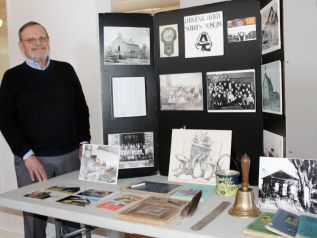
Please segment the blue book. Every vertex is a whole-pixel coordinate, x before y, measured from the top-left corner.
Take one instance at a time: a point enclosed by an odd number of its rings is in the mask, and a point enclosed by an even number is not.
[[[308,216],[304,215],[302,215],[299,217],[299,221],[297,231],[296,238],[313,238],[317,237],[317,218],[315,217]]]
[[[284,237],[293,238],[296,236],[298,223],[299,219],[299,216],[297,215],[282,209],[278,209],[278,210],[273,217],[271,222],[267,223],[265,227],[269,230]]]

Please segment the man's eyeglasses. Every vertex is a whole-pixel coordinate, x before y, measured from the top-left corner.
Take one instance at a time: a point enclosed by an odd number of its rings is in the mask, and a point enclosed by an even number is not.
[[[38,40],[41,43],[47,43],[49,39],[49,37],[47,36],[41,36],[37,37],[33,37],[25,39],[22,39],[20,40],[29,44],[35,44]]]

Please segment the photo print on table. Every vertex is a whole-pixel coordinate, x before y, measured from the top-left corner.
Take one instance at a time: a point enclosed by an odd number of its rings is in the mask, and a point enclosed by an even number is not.
[[[154,167],[154,137],[153,132],[136,132],[134,133],[108,134],[108,144],[114,146],[120,146],[120,156],[119,169],[143,168],[146,167]]]
[[[227,21],[228,37],[228,43],[231,43],[249,41],[256,40],[256,16],[251,16],[253,17],[249,17],[231,20]]]
[[[226,71],[212,72],[207,72],[206,76],[207,84],[207,108],[208,112],[256,112],[256,97],[255,74],[255,69],[249,69],[247,70]]]
[[[159,26],[160,46],[160,56],[161,58],[172,57],[178,57],[179,55],[179,45],[178,40],[179,42],[178,33],[178,24],[173,24],[169,25],[165,25]]]
[[[104,26],[104,65],[150,65],[150,29],[143,27],[124,27]]]
[[[187,16],[184,17],[184,22],[185,52],[185,58],[206,57],[213,56],[217,56],[224,55],[224,48],[223,25],[223,14],[222,10],[217,12],[213,12],[202,14]]]
[[[316,199],[317,195],[317,160],[311,159],[287,158],[265,157],[260,157],[259,174],[259,182],[258,180],[259,193],[258,204],[261,209],[277,210],[279,208],[287,210],[296,213],[303,213],[301,212],[317,214],[317,203]]]
[[[160,106],[161,110],[184,110],[203,111],[203,98],[202,75],[201,71],[196,73],[190,73],[172,74],[160,75]]]
[[[94,182],[98,182],[112,184],[117,184],[118,173],[119,167],[120,147],[118,146],[103,145],[91,144],[83,144],[83,155],[81,161],[81,165],[79,175],[79,180],[82,180]]]
[[[280,11],[279,0],[272,0],[264,7],[260,10],[261,15],[261,19],[262,41],[262,55],[281,49],[281,43],[280,22]]]
[[[263,146],[264,156],[269,157],[284,157],[284,142],[283,136],[281,136],[279,135],[266,130],[263,130]]]
[[[281,61],[275,61],[270,63],[264,64],[261,67],[262,92],[262,111],[264,112],[277,114],[282,115],[283,111],[282,110],[282,104],[283,106],[282,99],[282,76]]]
[[[228,170],[230,166],[231,145],[232,131],[228,130],[206,130],[184,129],[172,129],[172,139],[169,170],[168,177],[169,181],[181,182],[196,183],[212,185],[216,184],[215,172],[218,170]]]
[[[23,195],[26,197],[38,199],[42,200],[48,198],[50,198],[51,197],[50,192],[42,191],[33,191],[33,192]]]

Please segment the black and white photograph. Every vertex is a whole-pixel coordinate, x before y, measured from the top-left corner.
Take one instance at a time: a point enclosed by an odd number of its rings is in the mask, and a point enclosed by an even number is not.
[[[146,92],[145,77],[112,77],[112,107],[113,117],[116,118],[135,117],[146,116],[147,113],[146,108]]]
[[[219,11],[217,12],[213,12],[202,14],[187,16],[184,17],[184,26],[185,48],[185,58],[207,57],[224,55],[223,17],[223,11]]]
[[[175,57],[179,56],[179,45],[178,40],[179,42],[178,33],[178,24],[173,24],[169,25],[165,25],[159,26],[160,46],[160,56],[161,58],[170,57]]]
[[[308,213],[317,214],[317,160],[312,159],[288,158],[260,157],[259,177],[259,181],[258,185],[259,189],[259,196],[258,203],[259,207],[265,209],[276,210],[279,208],[295,213]]]
[[[228,43],[231,43],[249,41],[256,40],[256,16],[251,16],[253,17],[249,17],[231,20],[227,21],[228,41]]]
[[[81,159],[81,163],[79,175],[79,180],[112,184],[117,184],[118,173],[119,167],[120,147],[118,146],[103,145],[91,144],[83,144],[83,154]]]
[[[104,65],[150,65],[150,29],[143,27],[122,27],[104,26]]]
[[[232,137],[232,130],[206,130],[184,129],[172,129],[172,138],[168,179],[169,181],[216,185],[215,171],[220,170],[225,170],[229,169],[230,165],[231,141]]]
[[[249,69],[247,70],[226,71],[218,72],[207,72],[206,78],[207,80],[207,108],[208,112],[256,112],[256,97],[255,74],[255,69]]]
[[[153,132],[137,132],[133,133],[111,134],[108,134],[108,144],[114,146],[120,146],[120,159],[119,168],[122,169],[139,168],[150,167],[154,167],[154,137]]]
[[[264,112],[277,114],[282,115],[283,111],[282,110],[282,76],[281,61],[276,61],[265,64],[264,63],[261,67],[262,94],[262,111]]]
[[[266,130],[263,130],[263,148],[264,156],[269,157],[284,157],[284,147],[283,140],[284,142],[283,136],[282,136]]]
[[[200,72],[195,73],[172,74],[160,75],[160,110],[188,110],[199,111],[203,110],[203,98],[202,79],[202,75],[203,74]]]
[[[262,55],[281,49],[281,43],[280,22],[280,11],[279,0],[272,0],[271,2],[261,9],[260,14],[261,12],[261,21],[262,41]]]

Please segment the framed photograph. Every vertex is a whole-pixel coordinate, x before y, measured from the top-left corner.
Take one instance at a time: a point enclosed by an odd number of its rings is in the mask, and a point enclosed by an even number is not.
[[[173,24],[169,25],[165,25],[159,26],[160,47],[160,56],[161,58],[170,57],[178,57],[179,55],[179,45],[178,40],[179,42],[178,33],[178,24]]]
[[[225,170],[229,169],[230,165],[231,143],[232,131],[228,130],[205,130],[183,129],[172,129],[172,139],[168,180],[170,181],[205,184],[212,185],[216,185],[215,174],[216,170]]]
[[[150,29],[145,27],[132,27],[104,26],[104,65],[150,65]]]
[[[256,18],[257,17],[253,16],[251,17],[241,18],[227,21],[228,41],[228,43],[231,43],[249,41],[256,40]]]
[[[143,168],[150,167],[154,167],[154,139],[153,132],[138,132],[134,133],[109,134],[108,135],[108,144],[114,146],[120,146],[120,156],[119,169]]]
[[[280,22],[280,11],[279,0],[272,0],[263,8],[262,8],[260,12],[261,14],[262,46],[262,55],[281,49],[281,43]]]
[[[317,205],[316,201],[317,193],[317,160],[313,159],[286,158],[264,157],[260,157],[259,178],[258,186],[259,188],[259,196],[258,203],[259,207],[272,210],[276,210],[279,208],[295,213],[308,213],[317,214]]]
[[[146,98],[145,81],[145,77],[112,77],[112,99],[113,117],[116,118],[135,117],[146,116]]]
[[[264,156],[269,157],[284,157],[284,141],[283,136],[281,136],[279,135],[266,130],[263,130],[263,144]]]
[[[249,69],[247,70],[226,71],[212,72],[207,72],[206,78],[207,80],[207,108],[208,112],[256,112],[256,96],[255,73],[255,69]]]
[[[83,144],[83,155],[81,161],[81,165],[79,175],[79,180],[82,180],[94,182],[98,182],[112,184],[117,184],[119,165],[120,147],[118,146],[103,145],[89,144]]]
[[[160,106],[161,110],[189,110],[198,111],[203,110],[203,98],[202,77],[202,73],[201,72],[197,73],[192,73],[174,74],[160,75]]]
[[[261,75],[262,85],[262,111],[264,112],[277,114],[282,115],[283,112],[282,107],[282,76],[281,61],[273,61],[275,62],[268,63],[261,66],[261,71],[262,77]]]
[[[224,55],[223,19],[223,14],[222,10],[217,12],[213,12],[195,15],[187,16],[184,17],[184,22],[185,52],[185,58],[189,58],[204,57]]]

